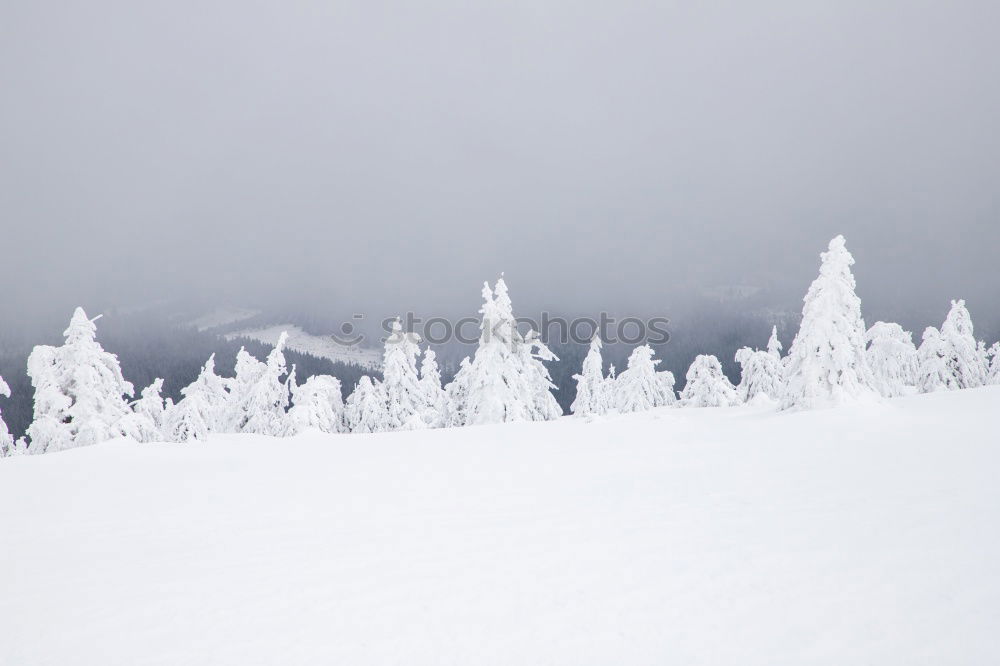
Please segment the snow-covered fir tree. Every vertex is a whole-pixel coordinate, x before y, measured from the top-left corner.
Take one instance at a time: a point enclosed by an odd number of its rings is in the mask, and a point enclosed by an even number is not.
[[[314,375],[300,385],[296,385],[294,381],[289,381],[293,405],[287,414],[297,430],[315,428],[328,433],[335,433],[344,431],[343,418],[343,401],[340,381],[335,377],[327,375]]]
[[[772,331],[767,344],[767,352],[773,357],[780,360],[783,347],[779,339],[778,339],[776,326],[772,326]]]
[[[677,395],[675,391],[676,381],[674,374],[669,371],[657,371],[655,376],[660,387],[664,405],[671,405],[677,403]]]
[[[224,380],[227,393],[226,405],[217,427],[219,432],[227,432],[236,433],[241,431],[248,418],[246,411],[246,404],[249,394],[253,387],[266,372],[266,365],[241,347],[236,356],[234,372],[234,377]]]
[[[149,442],[162,441],[167,438],[164,429],[166,412],[173,405],[169,398],[165,402],[161,395],[163,379],[157,378],[148,386],[142,390],[140,399],[131,404],[132,412],[123,417],[119,422],[118,428],[120,433],[139,442]]]
[[[460,363],[459,369],[449,384],[444,388],[447,399],[446,427],[459,427],[465,425],[465,408],[468,392],[468,382],[471,371],[471,361],[469,357],[464,357]]]
[[[428,347],[423,354],[420,367],[420,387],[423,394],[423,401],[424,405],[423,420],[428,427],[434,428],[445,427],[448,416],[448,397],[442,386],[441,376],[436,360],[436,353]]]
[[[134,388],[123,378],[117,357],[105,351],[96,340],[96,327],[81,308],[77,308],[65,333],[65,343],[59,347],[40,345],[35,347],[28,358],[28,373],[35,388],[34,420],[28,429],[31,447],[39,452],[52,452],[100,442],[118,435],[118,421],[131,412],[124,396],[132,397]]]
[[[916,385],[918,364],[917,350],[912,341],[912,334],[902,328],[898,323],[875,322],[867,332],[866,339],[868,346],[866,351],[867,361],[872,373],[873,387],[884,397],[895,397],[903,395],[908,387]]]
[[[939,331],[947,349],[947,364],[958,388],[973,388],[981,386],[986,382],[988,370],[983,357],[980,353],[975,339],[971,317],[963,300],[953,300],[950,310]]]
[[[717,407],[734,406],[741,403],[736,389],[724,374],[719,361],[714,355],[698,355],[690,367],[686,375],[686,383],[684,388],[681,392],[679,404],[685,407]]]
[[[383,361],[383,384],[386,395],[390,430],[412,430],[426,427],[423,417],[427,408],[424,391],[421,385],[417,369],[416,358],[419,353],[417,334],[403,331],[400,321],[396,319],[392,324],[392,331],[385,341]]]
[[[176,404],[168,408],[164,416],[164,434],[167,441],[182,442],[207,439],[209,433],[224,431],[227,423],[227,412],[230,402],[225,380],[215,373],[215,357],[213,353],[203,367],[197,379],[189,385],[181,389],[182,399]]]
[[[780,397],[782,388],[782,367],[779,353],[780,343],[775,347],[769,343],[768,351],[755,350],[749,347],[744,347],[738,350],[735,355],[735,361],[741,365],[741,380],[736,389],[740,402],[748,403],[766,399],[771,400],[776,400]],[[777,340],[772,333],[772,340]]]
[[[558,419],[564,413],[551,391],[557,388],[552,381],[551,376],[544,362],[559,361],[558,357],[542,342],[538,333],[533,330],[524,335],[518,348],[522,369],[530,392],[529,411],[529,420],[538,421]]]
[[[669,396],[664,389],[664,383],[658,376],[655,366],[659,364],[660,360],[653,360],[654,350],[648,345],[643,345],[634,349],[628,360],[628,368],[617,377],[614,383],[614,406],[621,413],[644,411],[652,408],[670,404],[675,401],[671,390]]]
[[[471,363],[460,372],[463,385],[454,394],[465,393],[462,405],[453,405],[454,413],[461,414],[461,425],[552,419],[562,414],[551,392],[552,383],[543,361],[556,359],[554,355],[541,341],[533,330],[524,337],[518,332],[505,282],[501,276],[494,290],[484,283],[480,343]]]
[[[590,343],[589,351],[582,364],[581,373],[573,376],[576,383],[576,396],[570,408],[571,413],[579,416],[598,415],[605,414],[609,409],[606,378],[603,373],[603,360],[601,354],[602,341],[596,331]]]
[[[877,398],[878,394],[872,387],[872,381],[865,354],[865,326],[861,314],[860,300],[855,293],[855,281],[850,268],[855,262],[847,248],[842,235],[830,240],[827,252],[822,253],[820,274],[810,287],[804,299],[803,315],[799,331],[792,343],[784,369],[782,408],[811,408],[849,401]]]
[[[916,385],[918,390],[925,393],[941,390],[956,390],[960,388],[948,362],[950,355],[951,349],[937,328],[929,327],[924,330],[921,344],[918,349]]]
[[[368,433],[389,431],[393,429],[389,416],[388,399],[382,383],[367,376],[362,376],[354,390],[348,398],[345,405],[344,418],[349,431],[353,433]]]
[[[237,412],[242,418],[240,425],[240,432],[277,436],[287,436],[294,433],[294,426],[288,417],[287,411],[290,397],[290,386],[288,381],[283,381],[282,377],[286,375],[286,363],[283,351],[287,338],[287,333],[282,332],[275,346],[268,355],[262,372],[245,390],[236,408]]]

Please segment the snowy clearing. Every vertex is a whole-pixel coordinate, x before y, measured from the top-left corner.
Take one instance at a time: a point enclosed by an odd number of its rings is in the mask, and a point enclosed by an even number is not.
[[[994,662],[1000,645],[1000,441],[995,433],[1000,387],[911,396],[874,405],[780,414],[762,408],[661,409],[624,416],[371,435],[305,434],[285,439],[248,435],[214,435],[207,444],[136,444],[121,440],[55,454],[0,459],[0,536],[6,561],[0,569],[0,664],[504,664],[984,664]]]
[[[247,338],[271,345],[275,344],[283,331],[288,333],[287,349],[289,349],[338,362],[357,365],[368,369],[380,369],[383,351],[359,346],[348,346],[338,343],[330,337],[316,336],[303,331],[300,327],[289,324],[280,324],[263,328],[243,330],[225,335],[226,339],[231,340],[242,338]]]

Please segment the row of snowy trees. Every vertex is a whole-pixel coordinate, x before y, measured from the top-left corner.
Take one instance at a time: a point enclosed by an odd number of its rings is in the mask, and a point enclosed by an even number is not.
[[[910,393],[960,389],[1000,383],[1000,342],[989,347],[974,338],[971,318],[963,300],[954,301],[941,329],[927,328],[919,348],[912,343],[912,335],[896,323],[877,322],[866,330],[850,267],[855,263],[841,235],[831,241],[827,252],[822,254],[820,274],[805,295],[801,327],[786,357],[781,356],[782,347],[774,328],[765,351],[743,347],[734,356],[741,367],[741,382],[735,387],[724,374],[716,356],[699,355],[690,367],[679,399],[674,395],[672,374],[656,371],[651,347],[638,347],[629,359],[628,369],[615,379],[613,365],[607,378],[602,374],[601,340],[594,338],[580,374],[576,375],[577,397],[570,409],[579,416],[643,410],[663,405],[698,407],[733,406],[746,403],[777,402],[783,409],[820,407],[849,401],[896,397]]]
[[[124,379],[117,359],[96,341],[96,325],[79,307],[73,315],[62,346],[36,346],[28,359],[28,373],[35,388],[34,419],[25,438],[14,441],[0,415],[0,455],[57,451],[126,435],[140,442],[204,440],[210,433],[252,433],[283,437],[310,428],[332,433],[363,433],[554,419],[562,413],[551,391],[554,386],[544,362],[556,359],[535,331],[519,332],[506,284],[502,278],[492,287],[484,284],[479,344],[473,357],[464,359],[452,382],[443,386],[433,350],[420,351],[418,335],[403,331],[398,319],[385,343],[382,380],[364,376],[344,403],[338,378],[326,375],[311,376],[300,385],[286,367],[284,333],[263,362],[241,348],[232,378],[217,375],[213,355],[176,404],[161,397],[163,379],[154,380],[134,401],[134,387]],[[971,318],[963,301],[954,301],[941,329],[927,328],[918,349],[899,324],[878,322],[866,330],[850,267],[855,263],[839,235],[821,256],[820,273],[805,296],[801,326],[785,358],[774,328],[766,350],[740,349],[734,358],[741,365],[741,381],[735,387],[724,374],[716,356],[698,355],[687,372],[685,388],[677,395],[673,373],[658,370],[652,347],[645,345],[633,349],[624,372],[604,374],[600,339],[595,337],[583,362],[571,411],[582,416],[641,411],[663,406],[714,407],[774,402],[784,409],[812,407],[919,392],[971,388],[1000,382],[1000,342],[990,347],[974,339]],[[0,377],[0,395],[9,395],[9,388]]]

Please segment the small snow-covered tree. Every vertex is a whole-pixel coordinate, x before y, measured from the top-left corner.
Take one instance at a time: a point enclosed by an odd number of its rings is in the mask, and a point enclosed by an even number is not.
[[[343,432],[343,401],[340,382],[337,378],[327,375],[314,375],[300,385],[290,382],[293,405],[287,414],[297,430],[315,428],[327,433]]]
[[[959,388],[956,378],[953,374],[948,362],[950,357],[951,349],[936,327],[929,327],[924,330],[921,344],[918,350],[918,361],[916,383],[918,390],[922,392],[932,392],[940,390],[955,390]]]
[[[468,383],[471,371],[471,362],[469,357],[464,357],[460,363],[459,369],[451,381],[445,388],[445,393],[447,397],[446,427],[457,427],[465,425],[465,408],[468,392]]]
[[[674,374],[669,371],[656,371],[656,378],[660,388],[663,401],[663,405],[671,405],[677,403],[677,396],[675,391],[676,381]]]
[[[95,320],[88,319],[83,309],[78,306],[64,335],[67,341],[60,347],[41,345],[35,347],[28,358],[28,373],[35,388],[34,421],[28,429],[32,449],[38,448],[40,452],[52,452],[100,442],[118,435],[117,423],[130,412],[124,396],[133,396],[133,386],[123,378],[117,357],[105,351],[96,340]]]
[[[181,389],[182,399],[175,405],[168,407],[164,416],[164,434],[167,441],[182,442],[196,440],[205,440],[211,432],[225,431],[229,398],[226,386],[226,381],[215,373],[215,361],[213,353],[208,359],[196,380],[186,387]]]
[[[875,322],[867,332],[866,339],[868,346],[866,351],[867,361],[871,370],[874,388],[884,397],[895,397],[903,395],[906,387],[915,385],[918,365],[917,351],[912,341],[912,334],[902,328],[898,323]]]
[[[445,427],[448,415],[448,397],[442,386],[440,372],[436,360],[436,353],[428,347],[423,354],[420,367],[420,387],[423,394],[423,402],[424,406],[423,420],[428,427],[434,428]]]
[[[605,414],[609,409],[606,378],[603,373],[603,362],[601,354],[602,341],[596,332],[590,343],[589,351],[582,364],[581,373],[573,376],[577,387],[575,400],[571,405],[570,410],[574,415],[584,416]]]
[[[743,347],[736,352],[735,361],[741,365],[741,380],[736,389],[740,401],[746,403],[763,399],[776,400],[780,397],[782,388],[782,368],[780,358],[773,346],[769,344],[770,349],[766,351],[755,350],[749,347]]]
[[[382,383],[367,376],[362,376],[357,385],[346,401],[344,416],[348,429],[353,433],[369,433],[389,431],[393,429],[388,410],[388,399]]]
[[[767,352],[773,357],[780,360],[783,347],[777,335],[776,326],[772,326],[772,331],[767,344]]]
[[[234,377],[224,380],[227,399],[217,426],[217,432],[240,433],[248,418],[246,411],[246,406],[249,394],[255,385],[266,372],[266,365],[241,347],[236,356],[234,372]]]
[[[661,361],[651,359],[655,351],[648,345],[643,345],[634,349],[628,360],[628,367],[615,379],[615,404],[618,411],[623,413],[643,411],[672,403],[675,396],[665,393],[663,380],[659,377],[655,367]]]
[[[686,407],[717,407],[734,406],[740,404],[740,399],[735,388],[724,374],[719,361],[714,355],[698,355],[690,367],[686,375],[686,384],[680,395],[680,405]]]
[[[986,380],[988,370],[980,353],[974,335],[971,317],[963,300],[953,300],[951,308],[940,330],[941,336],[947,348],[947,364],[957,387],[961,389],[982,386]]]
[[[987,354],[989,361],[989,369],[987,383],[995,385],[1000,383],[1000,341],[996,342],[988,349]]]
[[[240,427],[240,432],[279,436],[287,436],[294,433],[294,426],[288,418],[287,409],[289,404],[290,386],[288,382],[281,379],[286,373],[286,364],[283,352],[288,333],[282,332],[275,346],[268,355],[263,370],[245,390],[237,407],[237,413],[242,416]]]
[[[538,333],[532,330],[523,336],[518,348],[522,369],[530,395],[528,406],[528,419],[536,421],[553,420],[563,415],[562,410],[551,391],[556,387],[544,362],[559,361],[558,357],[542,342]]]
[[[169,397],[165,403],[161,395],[163,379],[157,378],[148,386],[142,390],[140,399],[131,404],[132,412],[123,417],[119,422],[118,428],[121,434],[127,436],[139,442],[150,442],[161,441],[166,438],[164,430],[166,412],[172,405]]]
[[[871,373],[865,355],[865,326],[861,314],[860,300],[855,293],[855,281],[850,268],[855,261],[846,248],[843,236],[838,236],[830,241],[827,252],[822,253],[820,274],[810,287],[804,299],[803,315],[799,331],[790,348],[784,374],[782,408],[810,408],[848,401],[875,398],[878,394],[872,387]]]
[[[416,361],[419,351],[417,334],[403,331],[400,321],[396,319],[392,324],[392,331],[385,341],[383,363],[383,385],[386,395],[390,429],[395,430],[412,430],[426,427],[423,417],[427,407],[423,388],[420,384]]]

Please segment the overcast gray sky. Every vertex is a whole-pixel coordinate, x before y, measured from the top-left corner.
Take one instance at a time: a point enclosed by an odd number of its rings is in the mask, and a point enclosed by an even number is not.
[[[5,301],[110,303],[193,295],[252,303],[294,298],[324,308],[437,311],[477,306],[480,281],[506,271],[517,306],[583,309],[663,307],[710,284],[745,283],[782,289],[799,299],[815,275],[820,251],[836,232],[847,236],[866,309],[891,304],[947,310],[947,298],[964,295],[976,315],[997,312],[1000,296],[997,250],[1000,236],[1000,4],[990,1],[669,2],[437,1],[395,3],[366,0],[298,2],[1,0],[0,5],[0,238]]]

